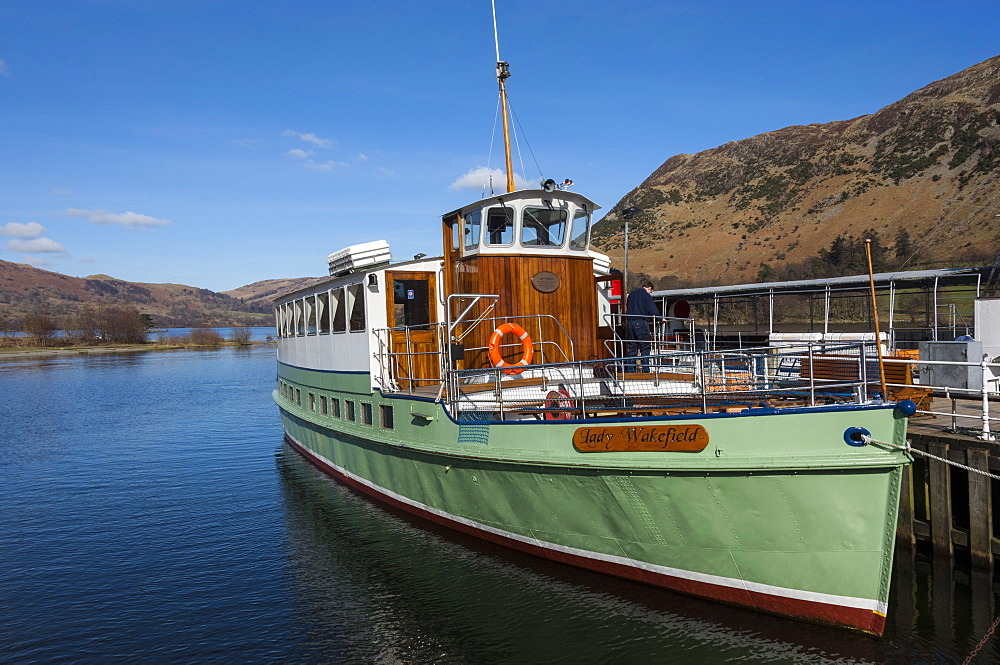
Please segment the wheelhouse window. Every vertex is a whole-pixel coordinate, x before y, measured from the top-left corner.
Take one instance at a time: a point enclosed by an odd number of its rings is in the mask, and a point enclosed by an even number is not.
[[[316,308],[320,334],[326,334],[330,333],[330,322],[329,297],[329,293],[321,293],[317,295]]]
[[[575,211],[570,232],[570,249],[584,251],[588,249],[588,235],[590,223],[590,214],[584,210],[579,209]]]
[[[336,289],[331,292],[331,296],[333,301],[332,308],[332,313],[333,317],[332,326],[333,332],[338,333],[346,332],[346,303],[343,289]]]
[[[481,222],[482,214],[480,210],[476,210],[467,213],[464,218],[465,248],[474,248],[478,246],[480,241]]]
[[[348,294],[350,301],[350,332],[364,331],[366,326],[365,315],[364,288],[364,284],[356,284],[347,287]]]
[[[525,246],[544,246],[555,247],[564,245],[567,222],[567,211],[545,207],[525,207],[523,215],[523,226],[521,236],[521,244]]]
[[[500,207],[488,209],[486,235],[488,245],[512,245],[514,238],[514,210],[508,206]]]

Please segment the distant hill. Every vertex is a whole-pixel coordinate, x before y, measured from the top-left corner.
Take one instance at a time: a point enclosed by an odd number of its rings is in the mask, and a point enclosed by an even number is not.
[[[278,295],[310,286],[329,277],[304,277],[302,278],[289,278],[265,280],[256,282],[234,289],[222,292],[223,294],[248,303],[265,303],[269,305]]]
[[[154,327],[186,327],[200,324],[213,325],[245,324],[250,325],[270,325],[273,321],[270,294],[277,294],[286,282],[293,289],[297,283],[310,281],[314,278],[273,280],[222,293],[180,284],[156,284],[127,282],[105,275],[94,275],[83,278],[71,277],[26,265],[0,260],[0,317],[10,324],[40,307],[57,319],[73,314],[84,304],[134,304],[140,312],[152,316]],[[250,298],[245,294],[259,294]]]
[[[643,210],[630,221],[630,272],[646,272],[667,286],[672,282],[695,284],[729,284],[763,279],[825,276],[850,270],[838,264],[838,243],[854,246],[864,235],[878,234],[884,267],[993,262],[1000,240],[1000,118],[1000,60],[997,56],[925,87],[872,114],[850,120],[784,128],[691,155],[675,155],[615,205],[593,230],[593,243],[622,267],[622,211],[634,206]]]

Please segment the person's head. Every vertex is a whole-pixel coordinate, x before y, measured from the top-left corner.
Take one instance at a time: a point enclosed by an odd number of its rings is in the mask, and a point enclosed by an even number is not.
[[[641,283],[641,287],[647,290],[647,292],[651,293],[653,289],[653,283],[647,280]]]

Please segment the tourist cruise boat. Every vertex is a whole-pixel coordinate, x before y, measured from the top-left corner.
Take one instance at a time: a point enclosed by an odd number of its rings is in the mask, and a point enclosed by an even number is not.
[[[607,258],[589,249],[590,228],[598,205],[549,181],[538,189],[515,191],[511,180],[506,191],[442,215],[440,255],[394,263],[385,240],[349,247],[329,256],[329,279],[276,300],[277,382],[274,394],[288,444],[334,478],[385,503],[461,532],[553,560],[760,611],[881,634],[885,623],[900,485],[907,453],[866,440],[902,445],[912,404],[885,401],[879,392],[874,348],[866,343],[820,344],[720,351],[700,348],[689,318],[664,316],[653,322],[661,341],[646,358],[623,358],[620,305]],[[508,67],[497,64],[502,97]]]

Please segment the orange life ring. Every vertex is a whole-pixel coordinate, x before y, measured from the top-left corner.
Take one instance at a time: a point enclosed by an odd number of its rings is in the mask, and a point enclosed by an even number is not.
[[[545,415],[545,420],[567,420],[571,418],[571,414],[569,411],[573,405],[568,392],[564,388],[557,391],[549,391],[546,396],[545,407],[546,410]],[[549,411],[556,409],[565,409],[565,411],[559,412]]]
[[[514,323],[504,323],[493,332],[490,338],[488,348],[489,359],[495,368],[510,367],[502,371],[507,374],[514,375],[521,373],[526,366],[530,364],[533,356],[533,341],[523,327]],[[500,351],[500,342],[503,334],[512,333],[518,336],[522,344],[523,354],[521,359],[515,363],[507,363],[503,358]]]

